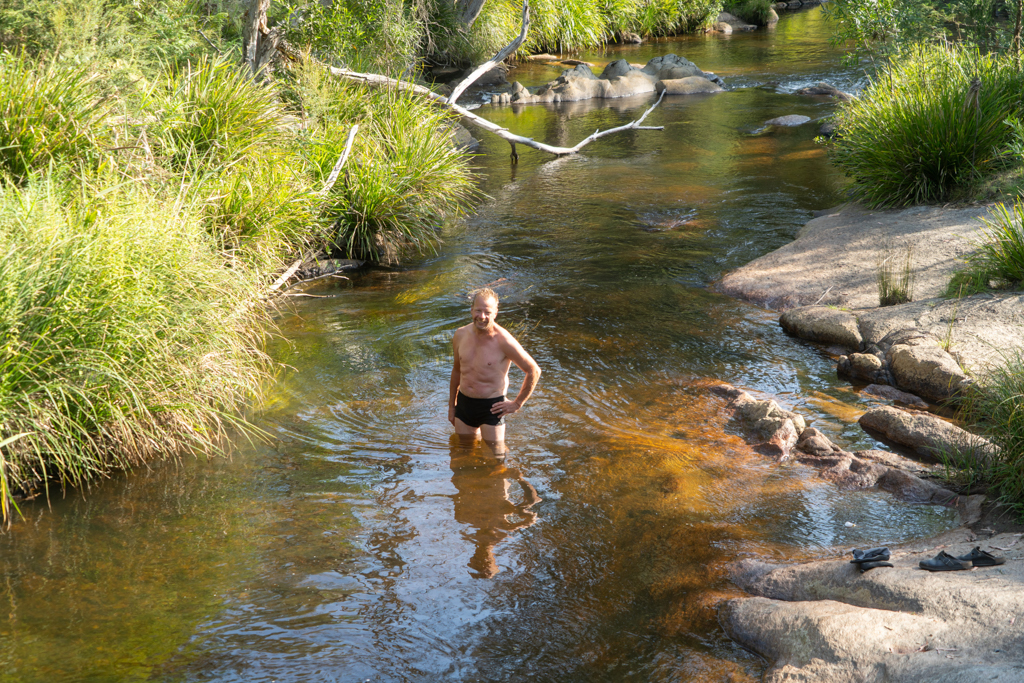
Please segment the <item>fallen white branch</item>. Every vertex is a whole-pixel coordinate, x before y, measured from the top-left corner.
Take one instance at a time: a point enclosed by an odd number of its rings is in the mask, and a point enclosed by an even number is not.
[[[350,130],[348,136],[343,152],[333,168],[321,191],[321,195],[327,195],[335,183],[339,174],[349,155],[359,126],[358,124],[354,124]]]
[[[457,85],[447,99],[451,103],[456,103],[460,95],[481,76],[495,66],[501,63],[518,49],[525,39],[530,25],[528,0],[523,0],[522,15],[522,27],[519,36],[501,50],[490,60],[479,66]]]
[[[377,74],[360,73],[334,67],[329,67],[333,76],[346,80],[365,84],[372,87],[393,87],[421,95],[442,106],[449,107],[470,122],[508,141],[512,146],[513,159],[519,158],[514,148],[517,143],[558,156],[577,154],[582,147],[599,138],[610,134],[632,129],[639,130],[663,130],[663,126],[644,126],[640,125],[664,97],[664,90],[652,107],[647,110],[640,119],[609,130],[596,132],[573,147],[560,147],[548,145],[523,136],[516,135],[507,129],[474,114],[470,111],[449,101],[443,96],[423,86],[405,81],[401,81]]]

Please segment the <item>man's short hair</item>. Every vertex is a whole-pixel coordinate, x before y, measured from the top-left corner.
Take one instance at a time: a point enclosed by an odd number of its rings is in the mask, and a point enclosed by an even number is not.
[[[486,300],[491,298],[497,306],[499,302],[499,297],[492,289],[485,287],[471,291],[471,303],[475,304],[477,298],[482,297]]]

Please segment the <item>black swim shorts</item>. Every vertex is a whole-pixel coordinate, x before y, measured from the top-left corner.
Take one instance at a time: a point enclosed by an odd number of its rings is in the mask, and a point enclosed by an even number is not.
[[[460,391],[457,395],[457,400],[455,408],[455,416],[469,427],[477,428],[484,424],[494,426],[504,424],[504,416],[500,416],[491,412],[491,408],[494,404],[506,400],[504,395],[492,398],[483,399],[468,397]]]

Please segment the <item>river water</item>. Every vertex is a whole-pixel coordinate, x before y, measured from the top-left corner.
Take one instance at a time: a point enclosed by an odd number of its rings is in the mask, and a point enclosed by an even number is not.
[[[788,242],[813,212],[841,203],[842,180],[813,140],[818,124],[761,132],[763,121],[783,114],[826,117],[834,103],[791,93],[820,79],[854,89],[862,76],[829,47],[819,10],[787,14],[774,31],[692,37],[582,56],[598,64],[623,56],[635,63],[674,51],[727,79],[727,94],[668,98],[647,120],[665,131],[629,132],[592,143],[581,156],[556,160],[520,147],[520,164],[509,165],[507,144],[486,137],[478,162],[485,199],[464,222],[449,229],[438,255],[319,286],[279,315],[282,334],[270,349],[283,368],[256,420],[269,435],[266,443],[240,443],[232,459],[165,464],[106,481],[62,499],[25,505],[25,518],[0,537],[0,681],[758,681],[764,662],[733,644],[717,625],[716,602],[739,593],[725,577],[725,563],[738,558],[785,559],[835,556],[854,546],[896,542],[953,526],[956,514],[944,508],[904,505],[877,491],[841,492],[801,465],[774,463],[750,451],[721,414],[722,402],[707,393],[707,381],[721,379],[795,406],[838,443],[854,449],[876,445],[853,422],[869,401],[838,380],[825,351],[782,335],[773,314],[723,297],[709,287],[722,273]],[[453,440],[446,409],[452,331],[468,321],[467,291],[490,283],[502,297],[500,321],[512,330],[545,371],[534,398],[508,422],[508,458],[499,462],[486,447]],[[641,99],[478,111],[522,134],[562,145],[639,116],[653,100]],[[525,66],[515,76],[530,86],[557,76],[558,69]]]

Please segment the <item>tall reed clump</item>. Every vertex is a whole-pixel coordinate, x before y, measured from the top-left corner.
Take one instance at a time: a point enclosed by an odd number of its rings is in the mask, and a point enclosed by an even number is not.
[[[32,171],[44,168],[50,164],[72,159],[79,163],[91,163],[98,158],[97,136],[102,128],[98,125],[105,112],[102,101],[85,69],[54,60],[42,62],[30,58],[23,52],[17,55],[1,52],[0,58],[0,171],[18,183],[23,183]]]
[[[879,293],[879,307],[898,305],[912,301],[914,277],[912,265],[913,255],[913,247],[909,245],[905,246],[899,246],[892,244],[886,244],[879,256],[876,268],[877,281]]]
[[[954,274],[947,289],[948,296],[976,293],[994,286],[1005,289],[1009,288],[1018,289],[1024,286],[1024,202],[1018,200],[1009,208],[1001,203],[992,208],[992,220],[983,219],[984,226],[981,231],[982,236],[976,245],[976,251],[966,257],[966,268]]]
[[[838,133],[830,150],[833,161],[853,179],[852,194],[870,207],[888,207],[951,200],[969,191],[976,183],[1005,164],[1008,158],[1003,153],[1012,138],[1012,131],[1003,121],[1024,109],[1024,71],[1018,70],[1010,56],[983,55],[974,49],[946,46],[917,46],[890,62],[860,98],[844,105],[837,117]]]
[[[264,314],[261,308],[244,305],[255,296],[255,283],[226,267],[197,219],[178,205],[157,200],[142,187],[117,186],[108,180],[60,182],[52,179],[33,181],[23,190],[7,183],[0,191],[0,442],[0,511],[9,518],[14,492],[40,482],[74,486],[114,469],[190,450],[216,450],[217,439],[236,404],[257,392],[269,367],[260,349]]]

